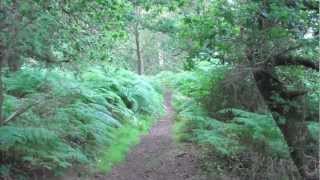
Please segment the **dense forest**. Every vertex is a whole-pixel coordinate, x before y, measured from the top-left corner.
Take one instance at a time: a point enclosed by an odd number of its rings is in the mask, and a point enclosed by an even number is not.
[[[320,129],[319,118],[320,80],[319,69],[319,0],[0,0],[0,180],[27,180],[31,179],[68,180],[84,179],[89,180],[200,180],[229,179],[252,180],[291,180],[300,179],[315,180],[319,178],[319,137]]]

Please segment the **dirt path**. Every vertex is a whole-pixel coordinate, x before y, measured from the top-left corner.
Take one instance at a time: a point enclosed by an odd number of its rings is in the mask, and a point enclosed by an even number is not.
[[[119,165],[113,168],[109,175],[102,177],[98,177],[98,180],[198,180],[205,179],[197,175],[200,173],[196,156],[192,152],[192,146],[188,147],[180,148],[173,142],[171,130],[172,128],[172,123],[174,116],[174,111],[171,104],[171,100],[172,96],[170,92],[167,92],[165,96],[166,115],[159,121],[153,127],[148,135],[142,137],[141,143],[134,148],[128,155],[126,161]]]

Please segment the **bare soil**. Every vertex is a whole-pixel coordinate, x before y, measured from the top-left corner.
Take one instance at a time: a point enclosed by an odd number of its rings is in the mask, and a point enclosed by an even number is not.
[[[107,176],[97,176],[95,180],[197,180],[208,179],[202,176],[201,178],[200,164],[195,152],[196,152],[192,145],[183,144],[183,148],[179,147],[173,140],[171,131],[175,114],[171,104],[172,95],[171,92],[166,92],[165,99],[166,115],[152,127],[149,134],[142,137],[141,141],[127,156],[126,161],[115,167],[112,170]]]

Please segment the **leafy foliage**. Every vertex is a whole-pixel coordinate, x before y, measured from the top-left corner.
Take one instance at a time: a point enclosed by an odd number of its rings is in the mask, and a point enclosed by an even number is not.
[[[179,140],[195,142],[210,157],[217,155],[230,163],[223,168],[231,171],[239,163],[238,172],[246,179],[265,179],[262,172],[270,170],[266,163],[275,164],[269,179],[282,179],[298,177],[289,161],[290,155],[302,176],[319,173],[303,172],[308,169],[315,172],[319,167],[319,125],[318,121],[320,93],[319,74],[306,69],[319,70],[316,60],[319,56],[319,0],[270,0],[266,1],[246,0],[195,0],[135,0],[94,0],[90,1],[78,0],[71,1],[59,0],[1,0],[0,5],[0,78],[0,177],[7,179],[17,179],[20,174],[29,175],[38,170],[58,171],[79,164],[98,164],[99,169],[107,169],[122,159],[129,147],[137,141],[137,137],[163,109],[161,94],[162,84],[175,90],[175,106],[177,113],[176,135]],[[136,70],[138,60],[140,74],[145,64],[145,74],[160,73],[154,77],[140,76],[124,69]],[[114,158],[102,152],[106,149]],[[303,140],[307,146],[299,147]],[[288,173],[287,165],[293,173]],[[284,173],[278,171],[277,165],[281,169]],[[306,154],[307,161],[302,160]]]
[[[180,140],[190,140],[200,144],[212,146],[212,150],[220,154],[229,156],[246,151],[258,151],[262,153],[280,157],[287,157],[288,153],[287,148],[281,136],[281,134],[270,115],[263,115],[244,111],[236,109],[227,109],[217,112],[223,114],[228,113],[232,113],[233,118],[225,122],[214,119],[209,117],[204,109],[202,109],[192,100],[187,100],[182,97],[176,97],[176,107],[179,113],[177,117],[178,125],[178,136],[180,136]]]
[[[233,101],[233,94],[228,94],[232,97],[225,97],[228,90],[221,91],[225,81],[230,81],[229,77],[234,71],[226,71],[226,68],[222,66],[220,72],[215,65],[212,71],[207,71],[201,70],[201,62],[200,67],[195,66],[195,70],[172,75],[168,73],[157,76],[161,81],[175,89],[174,106],[177,112],[175,131],[177,140],[191,142],[199,145],[205,157],[204,163],[210,173],[216,173],[220,171],[228,172],[233,171],[235,176],[251,178],[258,170],[254,168],[256,166],[267,173],[276,173],[272,176],[286,177],[291,176],[290,174],[296,172],[290,164],[290,152],[279,128],[272,117],[268,110],[264,110],[261,112],[256,111],[250,112],[250,108],[243,110],[238,108],[238,104]],[[313,122],[308,125],[309,132],[314,140],[318,137],[319,123]],[[277,169],[278,163],[286,163],[291,170]],[[275,163],[275,167],[257,163],[261,160],[270,163]],[[219,97],[226,98],[228,103],[225,105],[223,100],[217,101]],[[310,83],[309,86],[315,88],[315,84],[308,81],[303,82]],[[208,101],[214,98],[214,103],[209,106]],[[221,76],[210,76],[206,73],[218,74]],[[248,97],[244,94],[237,94],[238,97]],[[309,146],[305,149],[318,149]],[[207,158],[212,159],[213,162],[208,162]],[[236,166],[246,166],[244,169]],[[259,176],[263,177],[268,175],[260,174]],[[223,109],[216,109],[219,107],[223,107]],[[213,68],[207,65],[208,69]],[[247,83],[245,80],[241,83]],[[314,114],[309,117],[315,117]]]
[[[4,104],[6,117],[23,106],[32,103],[36,98],[39,102],[15,119],[0,127],[0,152],[6,156],[1,156],[2,168],[10,167],[7,176],[13,176],[19,169],[28,172],[44,168],[51,171],[55,171],[67,168],[76,163],[94,165],[105,149],[118,142],[117,131],[124,126],[130,126],[133,130],[141,127],[141,118],[142,114],[152,119],[161,114],[162,102],[161,92],[156,91],[147,79],[138,76],[126,71],[103,71],[103,69],[93,68],[82,75],[81,80],[70,74],[58,70],[48,71],[26,67],[16,73],[11,73],[5,78],[5,83],[8,90]]]
[[[163,72],[158,74],[157,78],[161,83],[166,85],[169,87],[173,88],[187,96],[192,97],[200,101],[204,97],[208,96],[209,90],[220,80],[224,78],[224,74],[228,69],[228,67],[223,65],[218,64],[214,61],[210,62],[203,61],[198,63],[195,67],[193,71],[185,71],[178,73]]]

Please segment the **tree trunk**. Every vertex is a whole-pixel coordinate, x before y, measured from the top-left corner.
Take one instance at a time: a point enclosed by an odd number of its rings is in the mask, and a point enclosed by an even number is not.
[[[317,177],[310,177],[306,170],[306,166],[304,162],[304,144],[308,135],[307,127],[305,121],[305,104],[303,100],[303,95],[294,97],[292,98],[288,93],[288,92],[281,82],[278,79],[274,71],[274,67],[260,67],[259,69],[253,71],[253,75],[256,82],[258,88],[267,105],[270,110],[275,121],[277,125],[281,131],[284,138],[289,148],[290,155],[300,174],[304,179],[312,179]]]
[[[291,159],[292,159],[300,174],[303,179],[313,179],[316,177],[310,177],[307,172],[307,167],[304,161],[304,144],[306,141],[308,133],[307,126],[305,119],[305,111],[304,94],[300,94],[296,96],[291,96],[287,89],[278,78],[275,70],[276,62],[280,60],[279,57],[274,56],[273,63],[268,62],[260,64],[258,67],[253,67],[253,74],[257,87],[268,107],[288,146]],[[249,61],[252,65],[258,63],[254,60],[267,60],[270,55],[269,49],[260,45],[262,44],[266,45],[267,43],[262,37],[259,43],[253,46],[252,49],[248,48],[246,53]],[[266,30],[273,22],[266,18],[259,12],[257,13],[258,19],[258,29],[262,31]],[[263,0],[261,5],[267,14],[270,12],[271,3],[267,0]],[[282,59],[282,61],[286,61],[286,59]]]
[[[3,114],[3,108],[4,98],[4,94],[3,79],[2,80],[3,73],[2,75],[3,65],[4,63],[3,62],[5,61],[6,57],[7,56],[5,52],[5,48],[2,45],[0,41],[0,124],[2,124],[4,119]]]
[[[140,46],[140,38],[139,25],[138,22],[135,26],[134,32],[135,38],[136,50],[137,62],[138,70],[138,74],[140,75],[144,74],[144,62],[142,58]]]
[[[10,71],[14,72],[19,70],[21,66],[21,63],[19,58],[20,58],[18,54],[12,53],[10,53],[10,55],[7,59],[7,63]]]
[[[164,65],[164,53],[161,47],[161,42],[162,41],[158,40],[158,57],[159,67],[161,71],[162,69],[162,68]]]

